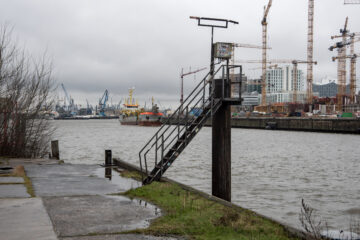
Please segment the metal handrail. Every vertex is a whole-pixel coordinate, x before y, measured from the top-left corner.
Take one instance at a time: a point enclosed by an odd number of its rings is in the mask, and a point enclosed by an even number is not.
[[[212,88],[210,92],[208,97],[206,99],[206,88],[212,80],[213,81],[214,77],[225,65],[221,65],[213,74],[210,79],[207,79],[210,74],[210,72],[206,75],[192,91],[184,101],[168,119],[163,124],[154,135],[144,146],[139,153],[140,166],[141,170],[143,169],[142,158],[142,154],[144,157],[146,174],[148,174],[148,169],[146,156],[155,145],[155,165],[157,164],[158,156],[158,150],[162,149],[160,162],[164,156],[164,151],[168,149],[175,140],[180,138],[180,134],[183,135],[184,128],[186,132],[189,123],[193,123],[198,117],[193,117],[185,123],[183,127],[180,127],[180,121],[178,121],[178,127],[173,128],[169,133],[168,131],[171,126],[171,121],[176,117],[180,120],[179,116],[184,114],[185,108],[187,112],[186,117],[188,117],[189,109],[190,108],[190,112],[194,109],[202,102],[200,109],[204,110],[206,105],[211,104],[211,108],[213,105],[214,88]],[[173,134],[178,129],[178,133],[171,139],[168,144],[168,140]],[[201,93],[203,95],[196,101],[195,99],[200,96]],[[161,139],[161,144],[157,144],[159,139]],[[149,149],[143,154],[143,152],[147,148]],[[166,137],[163,136],[167,133]]]

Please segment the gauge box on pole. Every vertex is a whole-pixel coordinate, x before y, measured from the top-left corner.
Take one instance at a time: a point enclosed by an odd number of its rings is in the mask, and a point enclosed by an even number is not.
[[[214,44],[214,52],[215,52],[214,56],[215,58],[224,59],[230,59],[232,55],[233,44],[232,43],[218,42]]]

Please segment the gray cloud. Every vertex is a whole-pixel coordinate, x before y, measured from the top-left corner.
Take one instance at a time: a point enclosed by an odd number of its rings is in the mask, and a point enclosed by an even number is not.
[[[160,100],[164,105],[177,103],[179,96],[179,74],[182,68],[209,66],[210,29],[197,26],[196,21],[188,19],[190,15],[227,18],[239,21],[239,25],[231,26],[227,30],[215,29],[215,41],[228,41],[261,45],[261,20],[263,6],[268,2],[264,0],[247,1],[229,0],[200,0],[196,1],[186,0],[124,0],[120,1],[114,0],[101,1],[91,0],[63,1],[47,0],[1,0],[0,5],[0,22],[8,22],[15,27],[14,32],[20,42],[24,42],[27,49],[35,55],[41,55],[46,48],[54,62],[54,71],[57,81],[64,84],[76,101],[84,104],[87,97],[94,105],[105,89],[109,89],[114,102],[127,95],[128,88],[136,86],[135,94],[144,102],[152,96]],[[269,43],[272,48],[268,56],[273,59],[306,59],[307,33],[307,1],[285,0],[275,0],[269,15]],[[330,60],[337,53],[328,51],[328,47],[335,42],[330,39],[331,35],[338,34],[344,23],[345,17],[349,15],[349,29],[360,33],[360,5],[343,5],[343,0],[315,0],[315,40],[314,57],[319,63],[314,70],[316,80],[328,75],[336,78],[336,64]],[[261,51],[254,49],[236,49],[236,59],[261,59]],[[185,91],[188,92],[197,82],[192,76],[185,79]],[[245,66],[246,74],[257,78],[261,71],[247,70],[255,65]],[[197,80],[201,79],[205,72],[197,75]],[[299,67],[306,71],[305,65]]]

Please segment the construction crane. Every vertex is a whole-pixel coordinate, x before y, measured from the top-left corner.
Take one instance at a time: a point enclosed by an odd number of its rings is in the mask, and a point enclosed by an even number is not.
[[[313,62],[314,64],[313,57],[313,44],[314,14],[314,0],[309,0],[308,5],[308,31],[307,52],[307,102],[308,104],[312,104],[313,98]]]
[[[354,35],[353,34],[350,36],[350,40],[349,40],[344,44],[349,45],[350,42],[350,55],[341,56],[333,57],[332,58],[333,61],[338,60],[341,58],[344,59],[349,58],[351,59],[350,66],[350,103],[355,103],[356,85],[356,60],[359,55],[354,53],[354,48],[355,42],[359,42],[360,40],[360,38],[355,39]],[[336,43],[343,46],[345,46],[342,44]],[[334,48],[337,46],[331,46]]]
[[[338,74],[337,72],[338,78],[338,84],[337,105],[337,110],[342,112],[343,108],[343,104],[344,98],[346,91],[346,50],[345,46],[351,44],[351,40],[347,40],[348,35],[349,31],[347,28],[348,22],[348,17],[346,17],[345,23],[343,29],[340,29],[341,36],[332,36],[331,38],[333,39],[337,37],[341,37],[342,41],[341,42],[337,42],[335,45],[330,47],[329,50],[331,51],[336,48],[337,48],[338,52],[338,57],[337,55],[338,63]]]
[[[297,75],[298,64],[308,64],[309,66],[309,62],[307,61],[300,61],[294,60],[292,61],[293,67],[293,102],[295,103],[297,102],[297,98],[298,82],[298,73]],[[315,64],[316,66],[317,62],[315,61],[310,62],[311,65]],[[307,82],[308,84],[308,81]]]
[[[333,61],[338,60],[341,58],[347,59],[345,58],[347,58],[351,59],[350,76],[350,103],[354,103],[355,102],[356,86],[356,60],[359,56],[360,58],[360,53],[355,53],[357,54],[352,54],[341,57],[337,56],[338,57],[332,57],[332,59]]]
[[[342,57],[343,59],[350,58],[350,103],[355,103],[356,83],[356,59],[354,51],[354,47],[355,43],[356,42],[360,41],[360,38],[355,39],[355,36],[359,36],[360,32],[356,32],[354,33],[348,33],[347,36],[351,38],[350,39],[345,41],[346,42],[339,42],[329,48],[331,51],[335,48],[342,48],[347,45],[350,45],[350,55],[346,55]],[[331,39],[342,37],[342,35],[337,35],[335,36],[331,36]],[[335,60],[340,58],[340,56],[336,57],[333,57],[332,60],[335,61]]]
[[[235,48],[248,48],[259,49],[263,49],[263,46],[261,46],[250,44],[236,43],[232,43],[233,46],[232,51],[231,65],[234,65],[235,61]],[[234,81],[235,74],[234,73],[235,68],[231,68],[230,73],[230,77],[231,81]],[[231,95],[234,96],[235,89],[235,85],[232,84],[231,87]],[[266,49],[271,49],[270,47],[266,47]]]
[[[267,17],[272,4],[272,0],[269,0],[269,2],[266,8],[265,9],[262,21],[261,20],[262,30],[262,76],[262,99],[261,104],[262,106],[266,106],[266,69],[267,57],[266,53],[267,49]]]
[[[266,67],[269,69],[277,68],[278,66],[278,64],[273,64]],[[249,68],[249,70],[255,70],[262,69],[262,67],[257,67],[253,68]]]
[[[344,4],[346,5],[347,4],[360,4],[360,0],[344,0]]]
[[[99,99],[99,115],[101,116],[105,116],[105,112],[106,104],[108,100],[108,90],[106,89],[102,97],[102,98]]]
[[[189,72],[185,73],[183,72],[183,68],[180,75],[181,79],[181,92],[180,103],[182,106],[183,102],[183,80],[184,76],[185,76],[197,73],[198,72],[202,71],[206,69],[206,67],[193,71],[190,70]]]

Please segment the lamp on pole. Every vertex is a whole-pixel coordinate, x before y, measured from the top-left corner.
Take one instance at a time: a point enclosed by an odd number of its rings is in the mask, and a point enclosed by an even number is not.
[[[214,55],[213,42],[214,28],[228,28],[228,25],[229,23],[238,24],[238,22],[232,20],[215,18],[201,17],[190,16],[190,19],[196,19],[198,22],[198,26],[211,27],[211,52],[210,71],[210,76],[212,77],[214,73]]]

